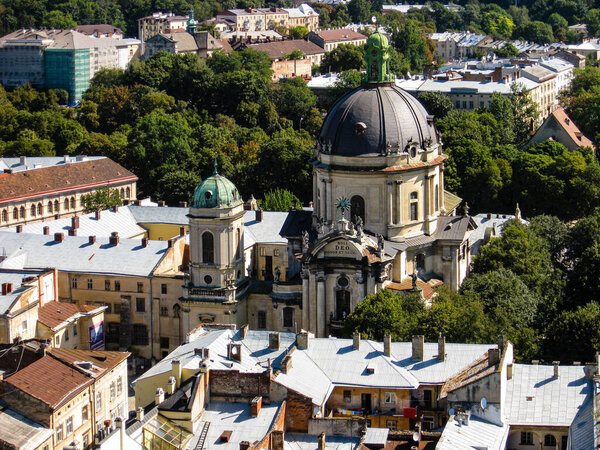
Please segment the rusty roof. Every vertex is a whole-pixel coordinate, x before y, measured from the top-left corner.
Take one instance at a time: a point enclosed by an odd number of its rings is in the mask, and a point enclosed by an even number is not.
[[[106,307],[95,305],[82,305],[69,303],[65,303],[56,301],[52,301],[39,308],[38,319],[41,323],[53,329],[69,321],[69,319],[74,319],[79,315],[90,315],[90,313],[97,310],[98,314]]]
[[[137,176],[109,158],[100,159],[77,162],[63,165],[36,169],[13,173],[0,173],[0,203],[55,193],[68,192],[87,187],[100,187],[119,182],[132,181],[137,181]]]
[[[96,351],[76,349],[58,348],[54,348],[48,351],[51,356],[65,364],[83,371],[90,376],[94,378],[100,377],[105,373],[117,367],[122,362],[127,359],[130,353],[126,352],[108,351]],[[83,369],[75,363],[79,362],[91,362],[94,367],[90,370]]]
[[[333,29],[329,30],[322,30],[314,32],[325,41],[347,41],[361,39],[367,39],[367,36],[357,32],[350,29]]]
[[[408,291],[412,290],[412,278],[406,278],[401,282],[392,282],[385,286],[391,290],[400,291]],[[417,279],[417,287],[421,289],[423,296],[426,300],[430,300],[435,294],[433,287],[428,283]],[[439,283],[435,285],[443,284],[444,283]]]
[[[93,382],[92,378],[50,356],[46,355],[4,380],[5,385],[4,392],[9,393],[13,387],[18,389],[48,405],[52,409],[56,409],[82,391]]]
[[[325,50],[312,42],[301,39],[296,39],[294,40],[287,40],[256,44],[250,45],[250,48],[259,51],[265,51],[271,59],[281,59],[297,50],[301,52],[304,56],[308,55],[323,54]]]
[[[559,107],[551,114],[557,121],[560,125],[567,133],[574,143],[581,147],[585,146],[590,148],[595,149],[592,141],[585,136],[583,134],[575,124],[568,116],[563,108]]]
[[[447,380],[442,387],[439,398],[445,398],[448,394],[450,392],[479,380],[495,372],[498,368],[498,364],[494,365],[490,365],[488,361],[489,352],[487,352],[461,371]]]

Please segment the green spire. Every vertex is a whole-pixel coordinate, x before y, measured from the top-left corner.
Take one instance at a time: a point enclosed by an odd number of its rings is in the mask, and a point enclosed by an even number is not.
[[[214,162],[214,170],[213,175],[218,175],[218,165],[217,156],[215,153]]]
[[[194,12],[192,7],[189,14],[189,18],[187,22],[187,32],[191,34],[195,34],[197,29],[197,22],[194,18]]]
[[[377,31],[368,38],[365,49],[365,57],[367,64],[366,82],[370,83],[387,82],[394,81],[394,75],[389,73],[390,46],[388,40],[384,35]]]

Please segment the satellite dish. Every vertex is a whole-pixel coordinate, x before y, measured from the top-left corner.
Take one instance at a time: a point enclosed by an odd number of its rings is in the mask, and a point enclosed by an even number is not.
[[[480,405],[483,411],[484,410],[487,408],[487,401],[486,397],[482,397],[480,401]]]
[[[455,411],[454,408],[450,408],[448,412],[450,416],[451,414],[451,416],[454,415],[455,415]]]
[[[418,442],[419,440],[419,434],[416,430],[413,434],[412,439],[413,437],[413,441]]]
[[[371,19],[372,23],[376,24],[375,23],[377,22],[377,18],[374,14]]]

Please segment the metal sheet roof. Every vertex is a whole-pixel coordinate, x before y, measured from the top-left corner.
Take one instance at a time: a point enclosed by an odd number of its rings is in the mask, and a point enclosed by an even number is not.
[[[20,255],[25,255],[22,269],[43,269],[51,267],[65,272],[80,273],[115,274],[134,276],[150,276],[156,266],[166,254],[168,243],[164,241],[149,241],[147,247],[143,247],[139,240],[121,239],[118,245],[110,245],[107,238],[100,238],[94,244],[90,244],[87,237],[65,236],[63,242],[54,242],[54,236],[19,233],[0,231],[0,251],[6,251],[8,259],[0,263],[0,267],[8,267],[11,263],[11,259]]]
[[[4,405],[0,406],[0,442],[9,444],[20,450],[33,450],[39,448],[47,440],[52,437],[54,430],[43,426],[33,421]]]
[[[363,442],[367,445],[384,445],[387,443],[387,439],[389,432],[389,428],[373,428],[367,427]]]
[[[592,393],[591,380],[585,378],[585,366],[559,366],[559,378],[553,378],[554,369],[553,365],[535,365],[513,364],[513,377],[506,382],[505,416],[508,423],[512,425],[570,426],[586,400]]]
[[[189,220],[187,216],[189,212],[189,208],[177,207],[140,206],[134,205],[128,205],[127,207],[137,222],[142,224],[147,223],[173,224],[178,225],[189,225]]]
[[[256,219],[256,211],[246,211],[244,217],[245,239],[250,238],[245,244],[246,249],[255,243],[287,244],[288,240],[280,235],[280,233],[289,213],[287,212],[263,211],[263,218],[259,223]]]
[[[319,436],[301,433],[285,433],[284,450],[313,450],[317,448],[318,444],[318,437]],[[325,450],[352,450],[359,447],[360,438],[356,437],[352,437],[328,435],[325,441]]]
[[[496,449],[504,449],[506,445],[509,429],[509,425],[500,426],[484,420],[472,415],[469,420],[468,425],[464,425],[455,419],[448,421],[440,438],[435,450],[451,450]]]

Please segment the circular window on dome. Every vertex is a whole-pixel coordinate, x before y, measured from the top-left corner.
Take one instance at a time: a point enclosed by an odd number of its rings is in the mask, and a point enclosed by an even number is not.
[[[205,195],[206,200],[210,200],[212,197],[212,192],[208,191],[207,192],[206,190]]]
[[[415,157],[417,152],[417,149],[414,145],[413,147],[411,147],[410,151],[410,155],[413,159]]]
[[[210,285],[212,282],[212,277],[210,275],[206,275],[204,278],[205,283],[208,285]]]
[[[354,131],[356,135],[361,135],[365,133],[367,129],[367,125],[363,122],[356,122],[354,126]]]
[[[338,280],[338,285],[343,288],[344,288],[348,287],[349,283],[349,281],[347,277],[345,276],[341,276]]]

